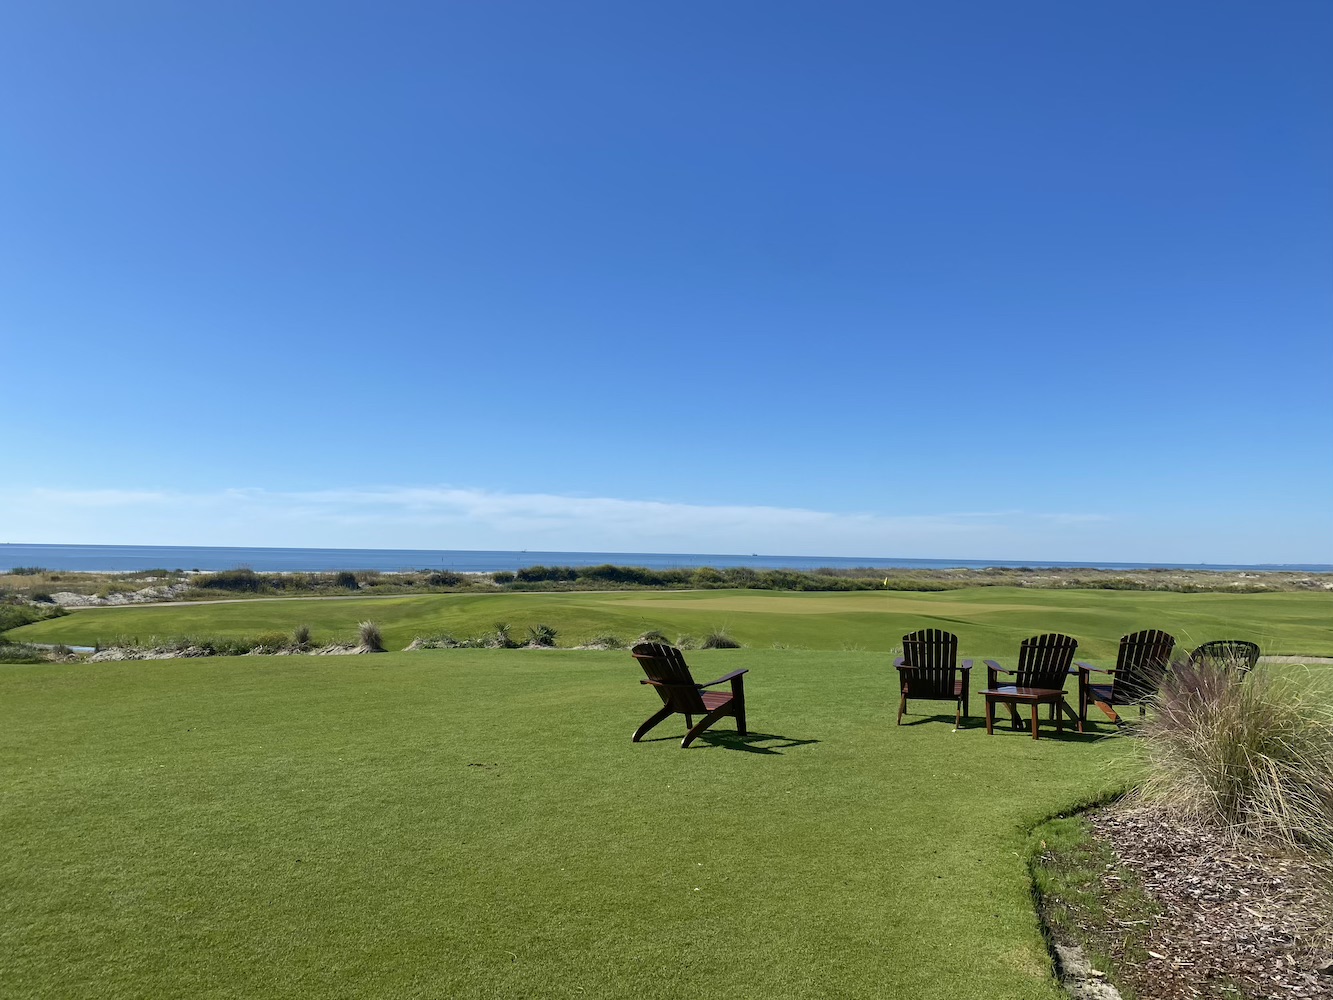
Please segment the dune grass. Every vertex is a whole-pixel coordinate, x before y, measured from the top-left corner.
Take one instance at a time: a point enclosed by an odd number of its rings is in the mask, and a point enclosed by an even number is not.
[[[1036,742],[1019,732],[952,731],[950,706],[921,703],[904,727],[893,726],[892,680],[880,654],[738,650],[690,653],[701,680],[745,665],[752,737],[741,740],[726,722],[688,751],[678,749],[684,720],[672,719],[635,746],[628,734],[656,705],[625,652],[447,650],[348,658],[258,658],[4,667],[0,678],[0,951],[6,997],[673,997],[695,995],[802,998],[885,996],[1058,998],[1032,906],[1023,850],[1025,831],[1043,817],[1107,790],[1127,739],[1068,736]]]
[[[199,635],[241,637],[311,625],[314,642],[354,641],[357,621],[372,619],[381,625],[387,648],[401,649],[417,636],[448,634],[458,638],[490,632],[497,621],[512,622],[519,632],[542,622],[557,630],[559,645],[573,645],[607,632],[630,637],[658,628],[671,637],[726,632],[748,647],[784,646],[799,649],[891,651],[907,631],[937,626],[959,634],[962,656],[1012,657],[1022,639],[1039,632],[1062,631],[1080,639],[1079,657],[1112,662],[1120,635],[1152,626],[1170,631],[1186,649],[1215,637],[1256,640],[1267,654],[1333,655],[1333,593],[1197,594],[980,588],[940,593],[784,593],[756,591],[537,593],[432,595],[395,598],[287,599],[148,607],[94,608],[11,631],[14,641],[110,644],[120,637]]]

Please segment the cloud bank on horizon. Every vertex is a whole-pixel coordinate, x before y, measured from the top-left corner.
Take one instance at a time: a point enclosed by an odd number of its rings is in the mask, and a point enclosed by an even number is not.
[[[384,487],[282,492],[250,487],[200,492],[107,489],[75,490],[38,488],[0,491],[0,520],[7,525],[5,541],[34,543],[149,544],[364,548],[412,548],[635,552],[763,552],[792,555],[946,557],[975,552],[994,559],[1027,537],[1064,537],[1072,544],[1088,528],[1111,520],[1100,513],[1027,512],[1010,510],[906,514],[825,511],[762,505],[711,505],[628,498],[570,496],[452,487]]]
[[[845,512],[762,505],[711,505],[636,498],[588,497],[442,486],[381,486],[285,492],[252,487],[201,491],[36,488],[0,490],[0,522],[6,525],[4,541],[26,543],[207,545],[298,547],[717,553],[759,552],[768,554],[859,557],[1142,560],[1196,562],[1318,562],[1322,553],[1219,552],[1183,531],[1175,535],[1176,545],[1146,553],[1131,549],[1122,539],[1138,529],[1120,518],[1100,512],[990,510],[925,513]]]

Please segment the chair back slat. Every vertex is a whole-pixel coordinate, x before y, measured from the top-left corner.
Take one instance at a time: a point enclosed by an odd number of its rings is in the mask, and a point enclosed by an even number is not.
[[[1112,677],[1112,703],[1129,704],[1140,701],[1156,692],[1168,667],[1175,644],[1174,637],[1163,631],[1149,629],[1127,635],[1121,638],[1115,671]]]
[[[1210,666],[1225,670],[1235,668],[1239,676],[1243,676],[1255,667],[1261,654],[1259,646],[1252,642],[1241,640],[1212,640],[1199,646],[1189,656],[1189,664]]]
[[[664,704],[675,711],[691,715],[707,713],[699,690],[679,649],[662,643],[639,643],[632,648],[631,653],[649,679],[661,686],[652,687],[660,696]]]
[[[955,676],[958,640],[954,634],[938,629],[923,629],[903,636],[903,666],[915,668],[904,682],[907,686],[909,696],[928,699],[935,698],[946,699],[954,697]]]
[[[1046,634],[1028,638],[1021,643],[1016,676],[1013,682],[1016,686],[1055,689],[1063,689],[1078,645],[1077,640],[1069,636],[1060,634]]]

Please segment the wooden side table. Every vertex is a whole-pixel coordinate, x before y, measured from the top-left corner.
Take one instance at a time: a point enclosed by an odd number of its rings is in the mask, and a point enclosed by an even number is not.
[[[1008,705],[1016,721],[1018,703],[1031,705],[1031,733],[1034,740],[1038,739],[1038,707],[1043,704],[1050,705],[1058,733],[1063,733],[1063,717],[1066,713],[1075,721],[1079,732],[1083,731],[1082,722],[1077,713],[1066,703],[1064,689],[1002,686],[984,691],[986,727],[988,735],[993,735],[994,706],[997,702]]]

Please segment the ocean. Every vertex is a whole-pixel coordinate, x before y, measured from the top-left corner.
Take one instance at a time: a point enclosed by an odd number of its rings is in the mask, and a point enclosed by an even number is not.
[[[374,549],[29,544],[0,543],[0,571],[20,566],[67,571],[126,572],[152,569],[217,571],[244,567],[263,572],[303,572],[349,570],[401,571],[431,569],[464,572],[490,572],[538,565],[589,566],[607,563],[656,569],[744,566],[759,569],[813,570],[820,568],[931,569],[1004,567],[1121,569],[1179,569],[1233,571],[1283,571],[1321,573],[1333,572],[1333,564],[1262,565],[1020,560],[930,559],[859,556],[855,557],[669,553]]]

